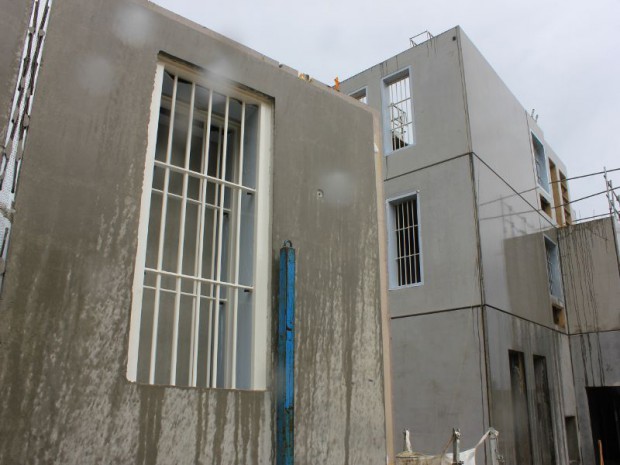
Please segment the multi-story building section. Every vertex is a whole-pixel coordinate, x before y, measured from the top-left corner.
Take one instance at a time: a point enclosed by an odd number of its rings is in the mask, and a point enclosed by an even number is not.
[[[568,336],[583,331],[580,316],[594,305],[601,316],[588,331],[618,331],[618,261],[609,218],[597,226],[580,225],[573,228],[565,166],[546,141],[537,121],[525,110],[458,26],[411,48],[342,82],[339,89],[378,111],[382,118],[384,151],[383,172],[388,260],[394,431],[410,428],[415,444],[424,450],[441,450],[450,427],[459,426],[466,442],[474,443],[490,425],[500,431],[501,449],[507,464],[542,464],[579,463],[581,443],[584,464],[594,462],[584,386],[612,386],[618,379],[619,353],[616,332],[597,335],[603,355],[581,354],[590,345],[583,342],[587,335]],[[607,378],[581,379],[597,362],[606,367]],[[562,280],[561,263],[569,261],[572,272]],[[575,373],[578,388],[574,389],[572,361],[584,360]],[[605,231],[604,240],[589,232],[597,228]],[[588,247],[576,245],[577,237],[583,237]],[[607,433],[607,447],[618,430]],[[612,406],[611,396],[601,402]],[[610,449],[609,458],[618,457]]]
[[[0,0],[0,272],[0,463],[272,464],[392,464],[405,427],[412,431],[414,449],[439,453],[455,426],[461,430],[463,449],[473,445],[490,426],[499,430],[499,450],[507,465],[594,464],[602,452],[607,465],[618,459],[620,361],[620,273],[616,223],[612,218],[574,225],[565,166],[546,141],[541,130],[458,26],[340,83],[340,91],[144,0]],[[492,463],[488,445],[478,449],[477,463]]]

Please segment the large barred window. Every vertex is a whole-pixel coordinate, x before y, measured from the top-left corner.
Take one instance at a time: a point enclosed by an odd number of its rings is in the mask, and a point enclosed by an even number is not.
[[[268,284],[269,172],[271,128],[271,106],[268,101],[233,86],[203,79],[189,71],[166,64],[158,66],[155,85],[142,204],[128,363],[128,379],[144,383],[184,386],[260,389],[266,387],[266,377]]]

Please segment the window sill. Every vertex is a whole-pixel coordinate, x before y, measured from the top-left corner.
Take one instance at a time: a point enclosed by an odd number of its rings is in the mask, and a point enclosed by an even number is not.
[[[421,283],[417,283],[401,286],[391,286],[387,289],[390,291],[395,291],[405,289],[414,288],[422,286],[425,283],[423,282],[419,282]]]
[[[408,149],[412,149],[413,148],[418,144],[414,143],[407,146],[399,148],[399,149],[388,151],[390,152],[385,152],[383,156],[388,157],[393,154],[402,153]]]

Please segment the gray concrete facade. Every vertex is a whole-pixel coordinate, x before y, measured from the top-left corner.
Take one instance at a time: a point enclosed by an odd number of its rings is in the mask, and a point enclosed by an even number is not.
[[[567,325],[560,317],[570,310],[563,296],[551,296],[547,244],[558,244],[556,229],[567,221],[557,208],[561,202],[554,188],[545,188],[538,180],[533,138],[544,146],[544,166],[565,174],[565,167],[546,142],[542,131],[458,26],[341,82],[341,91],[350,94],[365,88],[368,105],[383,113],[384,131],[390,132],[387,88],[394,73],[409,70],[416,142],[394,150],[385,146],[384,181],[386,199],[404,192],[418,193],[423,282],[416,286],[389,289],[390,313],[392,317],[392,353],[394,430],[411,429],[414,449],[439,454],[453,427],[461,428],[464,448],[472,446],[490,425],[500,430],[501,452],[509,463],[568,463],[569,455],[565,418],[575,414],[575,392],[569,388],[573,382]],[[511,395],[511,363],[515,359],[522,360],[523,403]],[[525,437],[529,452],[525,458],[519,450]],[[484,463],[489,451],[479,450],[478,459]],[[393,234],[394,224],[385,224],[387,237]],[[549,211],[544,211],[543,199],[550,203]]]
[[[559,231],[559,239],[567,303],[569,309],[568,320],[570,331],[570,345],[575,381],[577,416],[584,463],[598,463],[598,446],[596,439],[601,438],[605,447],[610,447],[592,428],[597,421],[593,420],[587,392],[597,388],[618,388],[620,384],[620,273],[613,221],[610,217],[576,225]]]
[[[376,190],[375,157],[382,142],[374,137],[372,111],[318,83],[305,82],[286,66],[146,2],[122,0],[104,1],[54,0],[16,203],[16,216],[0,310],[0,460],[3,464],[168,463],[243,464],[273,463],[275,454],[273,371],[274,331],[267,335],[269,375],[267,391],[251,391],[170,387],[131,383],[126,378],[129,324],[151,100],[158,57],[162,53],[270,98],[274,106],[271,186],[270,259],[269,316],[273,328],[276,312],[278,251],[284,240],[291,240],[297,251],[297,298],[295,463],[383,464],[387,452],[384,401],[381,271],[377,207],[382,195]],[[31,2],[1,0],[0,43],[4,63],[0,76],[0,123],[5,126],[18,55]]]
[[[462,430],[462,448],[471,448],[491,425],[500,431],[500,451],[507,465],[596,463],[597,417],[590,411],[594,396],[620,385],[620,268],[616,230],[609,219],[571,226],[564,165],[545,140],[544,133],[458,26],[341,82],[340,92],[301,76],[287,66],[143,0],[54,0],[26,143],[0,305],[0,463],[40,463],[163,463],[274,464],[277,444],[275,366],[279,247],[290,239],[297,251],[295,371],[295,463],[380,464],[401,448],[400,431],[410,428],[415,450],[439,454],[456,426]],[[153,115],[154,82],[162,61],[188,70],[197,79],[216,80],[266,101],[272,110],[268,182],[267,245],[257,255],[264,264],[267,297],[265,347],[266,389],[194,388],[147,383],[148,371],[137,383],[127,379],[135,272],[140,252],[140,220]],[[0,136],[5,132],[32,0],[0,0],[0,55],[6,65],[0,69]],[[394,251],[403,246],[396,231],[395,206],[415,200],[415,225],[411,224],[420,252],[415,281],[399,285]],[[391,116],[389,85],[408,75],[412,118],[407,137],[393,129],[408,116]],[[478,449],[478,463],[491,463],[487,446]],[[347,96],[364,92],[368,106]]]

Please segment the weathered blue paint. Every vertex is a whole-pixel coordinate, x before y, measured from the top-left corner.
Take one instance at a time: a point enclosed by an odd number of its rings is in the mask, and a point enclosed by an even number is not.
[[[294,461],[294,370],[295,314],[295,252],[290,241],[286,241],[280,251],[279,297],[277,369],[277,406],[276,419],[277,435],[277,465],[292,465]]]

